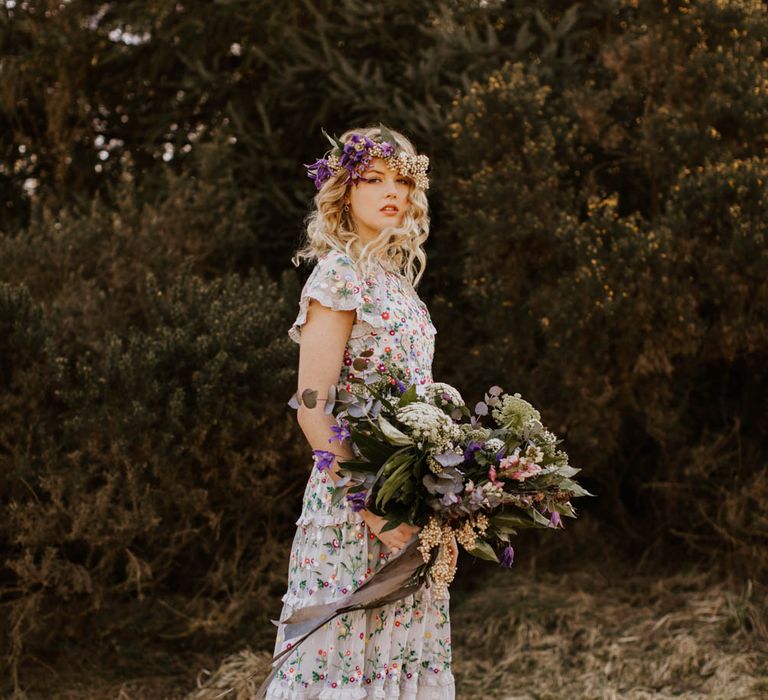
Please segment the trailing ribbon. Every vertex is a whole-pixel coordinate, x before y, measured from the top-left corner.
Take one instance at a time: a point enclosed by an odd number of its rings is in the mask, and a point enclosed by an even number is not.
[[[285,639],[301,638],[289,647],[273,657],[271,672],[258,689],[255,700],[262,700],[270,683],[288,655],[297,649],[311,634],[336,617],[347,612],[370,609],[405,598],[422,588],[424,581],[417,580],[415,575],[424,562],[422,555],[418,549],[419,538],[416,534],[396,556],[392,558],[354,592],[338,600],[325,604],[313,605],[298,609],[288,618],[282,621],[272,620],[275,625],[285,624]]]

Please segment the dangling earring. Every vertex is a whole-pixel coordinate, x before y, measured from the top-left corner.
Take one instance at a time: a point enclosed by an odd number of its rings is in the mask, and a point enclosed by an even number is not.
[[[348,213],[349,211],[349,203],[345,203],[343,209],[344,213]]]

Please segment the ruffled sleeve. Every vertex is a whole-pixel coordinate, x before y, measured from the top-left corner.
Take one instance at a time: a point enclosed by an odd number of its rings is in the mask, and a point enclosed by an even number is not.
[[[350,257],[345,254],[332,251],[320,257],[305,284],[300,297],[298,315],[288,332],[289,338],[300,344],[301,328],[306,322],[310,300],[315,299],[324,306],[336,310],[356,310],[356,321],[350,337],[358,337],[384,327],[381,316],[377,311],[378,307],[377,287],[375,281],[362,279]]]

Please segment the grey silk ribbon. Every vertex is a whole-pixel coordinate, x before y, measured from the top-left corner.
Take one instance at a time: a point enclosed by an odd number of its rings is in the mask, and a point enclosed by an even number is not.
[[[354,592],[338,600],[325,604],[312,605],[298,609],[288,618],[282,621],[272,620],[275,625],[285,624],[285,639],[300,637],[296,643],[273,657],[271,672],[261,685],[256,695],[256,700],[262,700],[271,681],[288,656],[293,652],[314,632],[339,615],[353,611],[370,609],[402,599],[418,591],[423,585],[423,581],[417,583],[410,581],[418,568],[425,563],[418,549],[419,538],[417,534],[404,547],[400,552],[383,566]]]

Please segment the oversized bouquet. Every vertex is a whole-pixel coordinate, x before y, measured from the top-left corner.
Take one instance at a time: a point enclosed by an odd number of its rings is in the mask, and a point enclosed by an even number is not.
[[[336,482],[335,503],[345,497],[355,511],[364,508],[387,519],[386,531],[404,522],[421,527],[417,546],[424,563],[412,574],[423,583],[428,579],[440,593],[454,577],[449,546],[453,536],[469,554],[511,566],[515,554],[509,538],[521,528],[562,528],[562,518],[577,516],[570,499],[590,494],[571,478],[579,471],[568,464],[568,455],[557,447],[561,441],[541,424],[539,412],[518,393],[511,395],[494,385],[471,412],[456,389],[445,383],[426,384],[423,395],[418,394],[415,385],[408,386],[399,368],[374,364],[368,359],[373,351],[365,351],[352,362],[355,372],[346,389],[330,386],[325,409],[336,416],[338,425],[333,428],[339,441],[349,439],[356,458],[339,462],[342,478]],[[294,407],[315,405],[318,392],[308,389],[288,402]],[[335,456],[331,451],[314,450],[319,469],[330,467]],[[481,422],[490,414],[494,427],[484,427]],[[500,558],[495,550],[504,545]]]
[[[568,464],[567,454],[556,446],[561,441],[541,424],[539,412],[518,394],[505,394],[500,387],[492,387],[471,413],[457,390],[444,382],[427,385],[422,396],[398,368],[385,363],[373,366],[370,350],[364,352],[351,363],[356,372],[345,388],[329,387],[325,410],[337,417],[332,440],[349,440],[356,458],[339,462],[342,477],[335,483],[334,503],[345,497],[354,510],[366,509],[387,519],[386,531],[404,522],[421,527],[417,536],[364,583],[342,600],[299,608],[286,620],[272,622],[286,625],[285,637],[295,640],[273,658],[273,670],[258,690],[257,698],[262,698],[277,669],[313,632],[338,615],[393,602],[418,591],[426,583],[433,586],[433,596],[441,597],[454,577],[449,546],[453,537],[472,555],[511,566],[515,555],[509,539],[519,528],[562,528],[562,516],[576,517],[571,498],[590,494],[571,478],[579,471]],[[293,408],[317,406],[317,391],[308,388],[288,402]],[[318,470],[329,469],[337,455],[327,450],[314,450]],[[495,424],[493,428],[481,425],[489,412]],[[500,560],[495,550],[498,545],[505,546]]]

